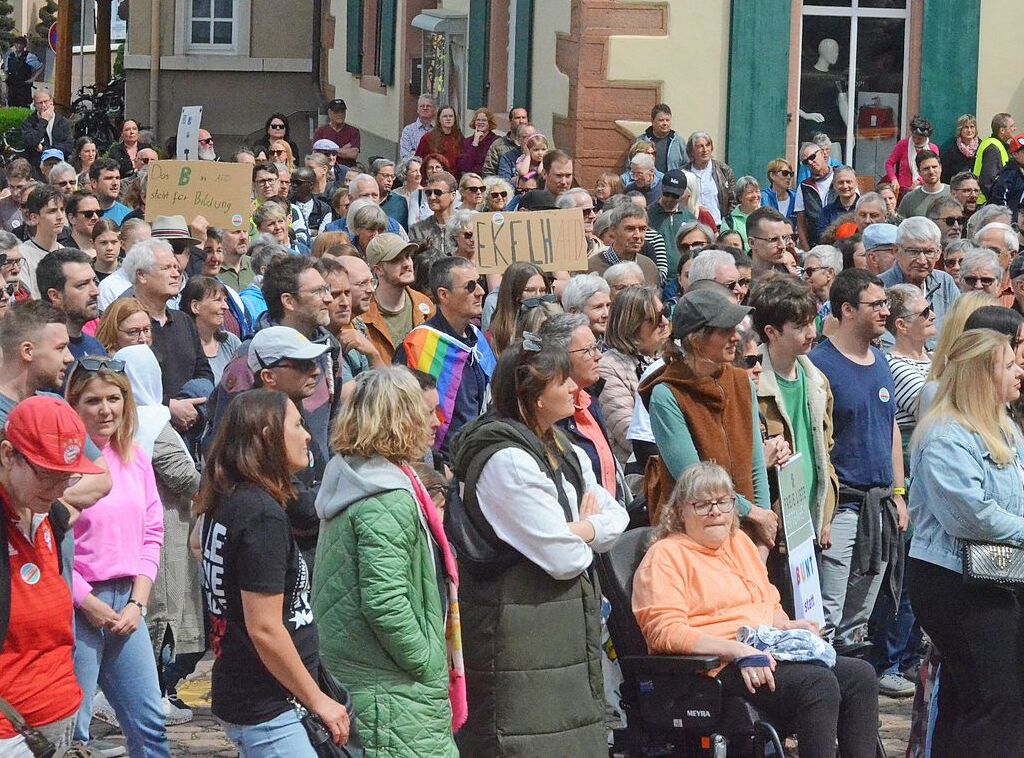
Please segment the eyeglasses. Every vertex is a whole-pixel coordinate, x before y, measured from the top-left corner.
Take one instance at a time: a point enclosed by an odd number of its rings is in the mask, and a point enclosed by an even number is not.
[[[816,267],[803,267],[803,276],[808,279],[812,276],[819,271],[824,270],[825,267],[818,266]]]
[[[993,277],[986,277],[972,276],[968,275],[962,277],[963,280],[969,287],[974,288],[980,283],[986,288],[991,286],[998,280]]]
[[[814,161],[821,152],[819,149],[804,158],[800,161],[803,165],[808,166]]]
[[[285,368],[293,370],[300,373],[310,374],[319,368],[315,360],[296,360],[285,358],[280,360],[268,367],[272,369],[277,368]]]
[[[506,199],[508,196],[508,192],[504,191],[498,192],[491,192],[489,196],[493,199]]]
[[[20,459],[24,461],[38,479],[55,484],[63,481],[65,489],[71,487],[79,483],[83,476],[79,474],[68,474],[64,472],[42,469],[31,462],[29,459],[19,452],[17,454]]]
[[[940,219],[945,225],[950,227],[963,225],[962,224],[964,220],[962,216],[951,216],[947,217],[940,217]]]
[[[424,189],[424,194],[428,197],[439,197],[445,194],[449,194],[451,191],[447,190],[435,189]]]
[[[704,517],[709,515],[713,507],[717,507],[720,513],[729,513],[734,509],[736,497],[730,495],[729,497],[721,498],[717,500],[707,501],[690,501],[696,515]]]
[[[152,330],[151,326],[145,326],[145,327],[129,329],[118,329],[118,331],[132,339],[136,340],[143,336],[149,336],[152,334]]]
[[[463,188],[464,191],[471,192],[483,192],[484,188],[482,185],[478,186],[470,186],[468,185]]]
[[[0,262],[0,268],[11,269],[15,268],[20,267],[22,262],[21,258],[14,258],[6,257],[1,264]]]
[[[331,288],[326,284],[322,286],[314,289],[298,290],[299,294],[307,294],[324,298],[331,298]]]
[[[72,215],[80,215],[85,216],[88,218],[98,218],[100,215],[100,211],[97,209],[87,209],[85,210],[80,210],[73,213]]]
[[[522,300],[520,306],[520,311],[524,312],[531,310],[540,306],[544,303],[553,303],[557,302],[557,297],[553,294],[547,294]]]
[[[937,258],[939,254],[939,250],[932,248],[903,248],[900,252],[909,258],[914,259],[922,257],[929,259]]]
[[[863,301],[858,301],[858,306],[868,306],[874,312],[880,312],[888,306],[888,299],[881,299],[879,300],[871,301],[867,302]]]
[[[705,247],[709,244],[707,241],[697,241],[693,242],[681,242],[677,244],[677,249],[681,252],[689,252],[693,250]]]
[[[272,129],[284,129],[286,125],[282,124],[278,124],[272,123],[268,126]]]
[[[933,312],[931,305],[926,305],[920,312],[913,317],[916,318],[920,318],[926,320],[930,318]]]
[[[262,178],[256,178],[256,184],[263,185],[271,185],[279,181],[278,177],[266,177]]]
[[[759,240],[767,243],[770,245],[780,246],[779,245],[785,246],[791,243],[793,239],[792,235],[782,235],[769,238],[752,235],[748,235],[749,238]]]
[[[595,358],[601,355],[601,350],[596,342],[588,346],[568,351],[570,354],[581,353],[585,355],[586,357]]]
[[[74,187],[77,183],[77,178],[73,177],[71,178],[55,182],[57,186],[66,187]]]
[[[944,259],[944,265],[947,269],[950,268],[958,267],[962,264],[963,256],[958,257],[949,257]]]
[[[914,135],[921,136],[928,136],[932,133],[929,129],[923,128],[914,128],[912,131]]]

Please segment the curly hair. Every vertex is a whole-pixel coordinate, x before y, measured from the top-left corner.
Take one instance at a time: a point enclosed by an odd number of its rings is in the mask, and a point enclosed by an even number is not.
[[[710,461],[701,461],[686,468],[678,479],[665,506],[661,508],[654,537],[654,541],[676,534],[686,534],[681,506],[701,497],[726,493],[735,496],[734,485],[728,472],[718,464]],[[738,519],[734,508],[732,530],[738,527]]]

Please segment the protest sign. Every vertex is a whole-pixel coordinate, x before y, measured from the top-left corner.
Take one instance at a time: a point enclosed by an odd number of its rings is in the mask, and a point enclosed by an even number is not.
[[[515,261],[532,262],[543,271],[562,271],[578,272],[587,270],[587,241],[583,226],[583,214],[579,208],[559,210],[520,212],[474,213],[472,222],[477,248],[477,266],[481,274],[503,273],[509,264]]]
[[[177,133],[176,146],[176,159],[181,160],[198,160],[198,132],[200,128],[203,106],[184,106],[182,110]]]
[[[151,221],[158,216],[183,215],[188,223],[197,216],[202,216],[213,226],[228,230],[241,228],[248,223],[252,210],[251,187],[251,165],[239,163],[196,161],[157,161],[149,164],[149,174],[147,186],[145,220]]]
[[[799,619],[807,619],[824,626],[824,617],[818,568],[815,552],[815,533],[809,510],[809,497],[800,459],[802,454],[798,453],[790,458],[786,465],[777,468],[782,525],[787,549],[787,556],[793,593],[795,617]]]

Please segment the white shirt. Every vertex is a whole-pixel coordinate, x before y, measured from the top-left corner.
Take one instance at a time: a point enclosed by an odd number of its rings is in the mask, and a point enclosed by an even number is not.
[[[713,217],[716,225],[720,225],[722,221],[721,211],[718,199],[718,189],[713,176],[713,165],[710,161],[704,169],[698,169],[692,165],[690,170],[698,177],[699,189],[698,195],[700,206],[707,210]]]
[[[632,419],[626,436],[628,440],[633,441],[656,443],[651,425],[649,413],[638,393],[635,399]],[[658,359],[645,369],[640,380],[641,384],[652,374],[665,365],[663,359]]]
[[[22,260],[20,269],[19,278],[25,289],[31,293],[33,299],[41,299],[36,276],[36,270],[39,262],[49,253],[30,239],[18,245]]]
[[[131,287],[131,283],[128,279],[122,268],[118,268],[112,273],[101,281],[99,285],[98,307],[101,314],[109,305],[128,289]]]
[[[594,492],[603,511],[588,518],[595,531],[595,539],[588,544],[570,531],[553,482],[540,468],[530,454],[521,449],[509,448],[495,453],[484,466],[477,484],[476,494],[481,511],[498,536],[557,580],[568,580],[576,577],[590,566],[594,552],[603,552],[609,549],[628,524],[629,514],[596,480],[589,459],[581,449],[574,445],[573,450],[580,462],[587,492]],[[577,496],[574,487],[563,477],[562,484],[574,518],[578,518]]]
[[[830,191],[834,178],[835,171],[830,171],[828,175],[820,179],[813,180],[815,188],[821,201],[822,207],[827,204],[828,195]],[[793,213],[802,212],[805,210],[803,194],[798,186],[796,194]]]

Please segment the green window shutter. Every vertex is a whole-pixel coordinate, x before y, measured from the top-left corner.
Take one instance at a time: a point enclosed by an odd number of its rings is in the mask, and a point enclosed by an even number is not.
[[[516,19],[514,47],[515,53],[515,63],[513,93],[513,105],[521,107],[529,108],[531,96],[532,45],[534,10],[534,0],[514,0],[516,4]]]
[[[490,4],[488,0],[471,0],[470,4],[468,28],[468,76],[467,87],[468,93],[467,104],[468,108],[477,108],[486,105],[488,97]]]
[[[977,106],[977,85],[980,17],[980,0],[960,0],[954,4],[924,2],[923,34],[921,53],[920,113],[932,122],[934,129],[933,141],[942,146],[951,141],[954,135],[958,116],[964,113],[975,113]],[[979,131],[982,137],[987,136],[987,125],[979,118]]]
[[[383,0],[380,7],[381,16],[379,21],[380,37],[378,44],[380,53],[378,77],[382,86],[389,86],[395,83],[395,52],[397,8],[397,0]]]
[[[750,175],[761,178],[768,160],[785,155],[787,122],[787,85],[789,73],[789,45],[779,45],[780,40],[790,40],[791,0],[733,0],[731,4],[730,47],[730,63],[728,91],[727,138],[727,161],[737,176]]]
[[[363,0],[347,0],[346,34],[346,71],[357,76],[362,74],[362,67],[363,53],[362,49],[363,29]]]

